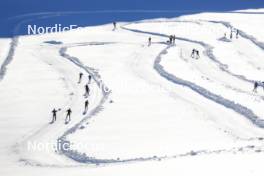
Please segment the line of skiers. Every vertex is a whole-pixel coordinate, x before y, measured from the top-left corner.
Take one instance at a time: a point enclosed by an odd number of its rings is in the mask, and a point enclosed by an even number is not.
[[[200,58],[199,51],[195,49],[193,49],[191,55],[192,58],[199,59]]]
[[[231,28],[230,31],[229,39],[230,38],[231,39],[235,38],[233,37],[235,34],[237,40],[240,32],[238,29]],[[227,38],[227,34],[225,32],[224,37],[225,38]]]
[[[170,39],[166,42],[169,44],[175,44],[176,36],[174,35],[170,35],[169,38]],[[152,38],[150,36],[148,39],[148,46],[151,46],[152,42]]]
[[[169,38],[168,43],[171,44],[175,44],[176,36],[174,35],[170,35]]]
[[[55,107],[52,111],[52,121],[50,122],[51,124],[55,122],[57,119],[57,112],[62,110],[59,108],[60,109],[55,109]],[[70,108],[66,110],[66,114],[65,123],[69,123],[67,122],[71,121],[71,115],[72,111],[71,108]]]
[[[83,115],[87,113],[88,109],[89,103],[88,99],[87,99],[90,94],[90,90],[89,85],[90,84],[92,80],[92,76],[90,75],[88,75],[88,82],[84,87],[85,91],[84,95],[85,99],[84,106],[84,110]],[[65,125],[66,124],[68,124],[71,120],[71,116],[72,112],[71,108],[68,108],[66,111]],[[55,107],[52,111],[52,121],[50,122],[51,124],[55,122],[57,119],[57,115],[58,111],[61,111],[61,109],[55,109]],[[83,73],[79,73],[79,77],[78,84],[80,84],[82,80],[83,76]]]
[[[230,30],[230,34],[229,38],[232,39],[233,39],[233,35],[235,34],[237,40],[240,32],[238,29],[231,28]],[[199,50],[193,49],[191,55],[192,59],[193,58],[199,59],[200,57]],[[264,82],[254,82],[254,87],[253,91],[256,92],[258,87],[260,86],[264,88]],[[175,44],[176,36],[174,35],[170,35],[168,40],[167,43],[171,44]],[[150,36],[148,39],[148,46],[151,46],[152,42],[152,38]],[[116,28],[116,22],[113,22],[114,29],[113,30],[117,29]],[[226,32],[224,35],[225,39],[226,37]]]

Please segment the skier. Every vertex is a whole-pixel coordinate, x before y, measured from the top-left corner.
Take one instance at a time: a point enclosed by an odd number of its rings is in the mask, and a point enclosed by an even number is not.
[[[113,26],[114,26],[113,30],[116,30],[116,22],[113,22]]]
[[[233,32],[231,28],[230,39],[234,38],[233,37]]]
[[[52,119],[51,123],[54,123],[56,120],[57,115],[56,117],[56,115],[58,110],[56,110],[55,107],[52,111]]]
[[[236,39],[238,39],[239,34],[239,30],[237,28],[236,33]]]
[[[254,87],[253,91],[256,92],[257,91],[258,83],[259,82],[254,82]]]
[[[172,44],[173,38],[173,36],[171,34],[169,37],[169,44]]]
[[[148,46],[152,45],[151,44],[151,40],[152,40],[150,36],[148,39]]]
[[[79,74],[79,79],[78,83],[80,84],[82,79],[83,73],[81,71]]]
[[[86,97],[89,96],[90,89],[89,88],[88,84],[86,84],[85,87],[85,92],[84,96]]]
[[[191,56],[193,59],[196,51],[195,50],[195,49],[193,49],[191,55]]]
[[[85,102],[85,108],[83,114],[85,114],[86,113],[88,109],[89,101],[87,99]]]
[[[199,59],[200,58],[199,53],[199,51],[198,50],[194,50],[196,51],[196,59]]]
[[[172,40],[173,40],[173,44],[175,44],[176,36],[174,34]]]
[[[88,84],[92,83],[91,82],[92,76],[90,75],[88,75]]]
[[[66,125],[70,120],[71,122],[71,115],[72,111],[70,107],[66,112],[67,112],[66,119],[65,117],[65,121]]]

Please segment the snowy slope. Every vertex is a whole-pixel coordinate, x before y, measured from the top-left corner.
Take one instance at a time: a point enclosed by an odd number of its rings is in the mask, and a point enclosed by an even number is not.
[[[261,29],[263,18],[262,14],[235,12],[237,13],[208,13],[193,15],[172,19],[158,19],[129,23],[120,23],[114,32],[111,24],[70,31],[63,33],[19,37],[10,44],[11,40],[0,40],[0,63],[7,68],[0,83],[0,120],[0,136],[2,140],[0,147],[0,175],[33,175],[41,173],[41,175],[155,175],[191,175],[195,174],[214,175],[232,174],[247,175],[261,175],[263,158],[263,124],[264,113],[263,109],[264,93],[261,87],[257,92],[252,92],[254,81],[262,81],[264,65],[262,60],[264,56],[263,33]],[[84,88],[88,74],[92,75],[91,92],[89,98],[89,111],[83,115],[84,103]],[[45,150],[33,150],[28,147],[28,142],[53,145]],[[225,32],[229,37],[230,27],[239,29],[240,33],[238,38],[222,40]],[[64,125],[65,111],[69,106],[73,110],[72,121],[68,124]],[[61,108],[58,114],[58,121],[50,125],[51,109]],[[200,50],[200,59],[194,59],[189,56],[193,48]],[[168,45],[166,42],[171,34],[177,35],[175,45]],[[71,150],[58,149],[63,143],[70,143]],[[81,84],[77,83],[80,71],[85,74]],[[151,36],[153,43],[148,47],[147,39]]]

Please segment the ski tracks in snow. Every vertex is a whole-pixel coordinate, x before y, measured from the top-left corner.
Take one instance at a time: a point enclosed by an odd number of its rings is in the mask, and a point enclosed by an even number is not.
[[[157,70],[160,75],[173,82],[177,84],[185,86],[189,88],[203,96],[215,102],[233,110],[238,113],[246,117],[252,122],[259,127],[262,128],[264,127],[264,121],[261,120],[253,111],[242,105],[215,94],[196,84],[179,78],[174,75],[171,74],[164,70],[163,66],[160,64],[162,57],[162,55],[166,54],[168,50],[172,47],[172,45],[168,45],[157,57],[154,64],[154,68]],[[247,79],[244,75],[238,75],[233,73],[229,71],[227,65],[226,65],[222,63],[214,56],[213,51],[213,46],[211,46],[201,41],[198,41],[180,37],[176,37],[177,40],[186,41],[192,43],[198,44],[204,47],[205,49],[205,53],[208,57],[209,58],[217,64],[221,70],[243,81],[251,83],[255,82],[255,80],[251,80]],[[132,29],[125,27],[122,28],[133,32],[159,36],[162,37],[169,37],[168,35],[159,33],[144,31],[136,29]],[[225,22],[218,22],[228,27],[232,27],[229,23]],[[260,42],[257,41],[259,48],[260,47],[262,46]],[[256,40],[252,39],[252,37],[246,37],[252,40],[256,42]],[[246,36],[249,36],[242,31],[240,32]],[[216,23],[215,20],[214,23]]]
[[[102,159],[98,158],[90,157],[83,153],[73,150],[62,150],[63,149],[62,145],[71,143],[67,139],[67,135],[73,133],[82,126],[83,123],[101,110],[104,102],[106,101],[108,94],[101,86],[102,82],[98,73],[95,72],[95,70],[85,66],[80,62],[78,58],[71,56],[66,53],[68,47],[62,47],[59,52],[61,56],[70,61],[74,64],[83,69],[88,73],[91,74],[96,83],[103,93],[104,96],[102,98],[99,105],[97,107],[90,111],[90,113],[78,123],[68,130],[60,137],[58,139],[58,145],[61,153],[70,158],[80,163],[100,165],[111,164],[126,163],[147,161],[154,160],[160,161],[160,160],[176,158],[181,157],[201,155],[208,154],[231,153],[246,152],[262,152],[263,148],[262,146],[249,145],[245,146],[232,148],[228,149],[210,150],[205,150],[191,151],[186,153],[169,156],[154,156],[146,157],[132,158],[121,160],[117,158],[115,159]],[[154,64],[154,69],[163,77],[172,82],[176,84],[182,85],[189,88],[198,93],[202,96],[226,107],[244,116],[253,122],[257,126],[263,128],[264,124],[260,121],[258,116],[254,114],[254,112],[243,105],[239,104],[215,94],[196,84],[182,79],[175,76],[167,72],[160,63],[163,55],[165,55],[171,47],[169,44],[156,58]],[[193,43],[198,44],[204,47],[206,51],[206,55],[213,61],[218,64],[220,69],[237,78],[247,82],[253,82],[253,80],[249,80],[243,76],[232,73],[228,70],[226,65],[221,63],[213,54],[213,47],[203,42],[180,37],[176,37],[176,39]],[[141,33],[163,37],[168,37],[168,35],[159,33],[143,31],[135,29],[131,29],[124,26],[121,28],[134,32]],[[76,46],[95,45],[104,45],[108,43],[99,42],[93,43],[84,43],[76,44]],[[262,138],[258,137],[251,140],[257,140],[262,141]],[[112,44],[110,42],[107,44]]]
[[[264,124],[262,120],[250,109],[240,104],[215,94],[196,84],[186,80],[177,77],[167,72],[160,63],[163,55],[165,55],[172,45],[168,45],[156,58],[154,64],[154,68],[161,76],[174,83],[180,85],[187,87],[196,92],[202,96],[213,101],[214,102],[234,111],[250,120],[252,123],[261,128],[263,128]],[[192,151],[182,154],[175,155],[169,156],[156,156],[133,158],[121,160],[119,159],[100,159],[92,157],[86,156],[86,154],[81,154],[77,151],[72,151],[66,155],[71,158],[81,163],[94,164],[99,165],[119,163],[136,162],[142,161],[157,160],[159,161],[164,159],[168,159],[181,157],[208,154],[229,153],[246,152],[244,151],[262,152],[263,146],[246,145],[246,146],[228,149],[212,150],[206,150]],[[255,80],[250,80],[242,75],[238,75],[233,73],[228,70],[226,65],[221,63],[213,54],[213,47],[203,42],[180,37],[176,37],[176,39],[193,43],[198,44],[202,46],[206,49],[206,55],[213,61],[218,64],[220,69],[237,78],[244,81],[252,83]],[[151,32],[144,31],[136,29],[131,29],[124,26],[121,28],[132,32],[141,33],[163,37],[168,37],[168,35],[159,33]],[[261,141],[264,139],[260,137],[256,137],[255,139],[247,139],[250,140],[257,140]]]
[[[76,46],[65,46],[59,49],[60,56],[61,56],[91,75],[97,86],[102,92],[103,96],[101,99],[99,104],[93,109],[79,122],[67,130],[62,136],[58,137],[58,145],[60,153],[72,159],[81,163],[92,164],[101,164],[122,163],[144,161],[155,160],[159,161],[165,159],[175,158],[189,156],[201,155],[205,154],[232,153],[249,151],[260,152],[264,149],[262,146],[257,147],[253,145],[250,145],[236,148],[215,150],[210,151],[206,150],[192,151],[186,153],[170,156],[152,156],[144,158],[141,157],[122,160],[118,159],[99,159],[87,156],[77,151],[67,150],[63,150],[62,145],[71,143],[67,139],[67,135],[73,133],[77,130],[90,118],[99,112],[100,112],[110,93],[108,88],[104,84],[98,72],[94,69],[86,66],[77,58],[68,54],[67,53],[67,48],[72,47],[90,45],[94,44],[98,45],[111,44],[111,43],[96,42],[94,43],[84,43],[76,44]],[[226,107],[244,116],[257,126],[263,129],[264,123],[260,119],[253,111],[242,105],[215,94],[196,84],[186,80],[179,78],[174,75],[167,72],[160,63],[163,57],[172,46],[167,46],[164,50],[159,53],[154,62],[154,69],[163,77],[176,84],[185,86],[201,95],[202,96]],[[220,69],[241,80],[252,83],[255,80],[250,80],[242,75],[238,75],[231,72],[227,69],[226,65],[221,63],[213,54],[213,47],[206,43],[185,38],[176,37],[176,39],[193,43],[198,44],[204,47],[206,51],[206,55],[213,61],[218,64]],[[14,54],[18,39],[18,37],[14,37],[12,40],[9,52],[7,57],[0,69],[0,79],[2,79],[6,71],[6,67],[12,59]],[[123,26],[123,29],[133,32],[141,33],[163,37],[168,37],[168,35],[159,33],[143,31],[135,29],[131,29]],[[264,48],[264,44],[256,40],[254,37],[241,32],[241,36],[250,40],[263,50]],[[24,162],[30,165],[39,166],[47,166],[40,163],[35,163],[25,160]],[[222,22],[210,21],[216,23],[220,23],[228,27],[232,27],[228,22]],[[262,140],[262,138],[255,138],[258,140]],[[48,166],[61,167],[57,165]]]

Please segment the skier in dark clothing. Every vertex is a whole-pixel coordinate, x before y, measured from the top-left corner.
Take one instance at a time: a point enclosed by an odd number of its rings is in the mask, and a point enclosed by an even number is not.
[[[234,38],[233,37],[233,33],[232,28],[230,34],[230,39]]]
[[[171,34],[169,37],[169,44],[172,44],[173,38],[173,36]]]
[[[173,44],[175,44],[176,36],[174,35],[173,34],[172,39]]]
[[[192,59],[193,58],[199,59],[200,58],[199,51],[195,49],[193,49],[191,55]]]
[[[263,88],[264,91],[264,82],[254,82],[254,87],[253,91],[256,92],[258,87],[259,87],[259,86]]]
[[[67,112],[66,118],[65,119],[65,123],[69,123],[67,122],[71,121],[71,114],[72,112],[70,107],[66,112]]]
[[[150,36],[148,39],[148,46],[152,45],[151,44],[151,40],[152,40]]]
[[[194,58],[194,56],[196,51],[197,50],[193,49],[191,55],[192,58]]]
[[[56,120],[57,115],[56,117],[56,115],[58,111],[57,109],[56,111],[55,107],[52,111],[52,119],[51,123],[54,123]]]
[[[78,83],[80,84],[82,79],[83,73],[79,73],[79,79]]]
[[[237,28],[236,33],[236,39],[238,39],[239,34],[239,30]]]
[[[89,96],[90,90],[88,84],[86,84],[85,87],[85,92],[84,96],[86,97]]]
[[[253,91],[256,92],[257,91],[258,83],[259,82],[254,82],[254,87]]]
[[[88,75],[88,84],[92,83],[91,82],[92,76],[90,75]]]
[[[199,59],[200,57],[199,52],[200,51],[196,50],[196,59]]]
[[[85,108],[83,114],[85,114],[88,110],[89,101],[87,99],[85,102]]]
[[[114,26],[113,30],[116,30],[116,22],[113,22],[113,26]]]

